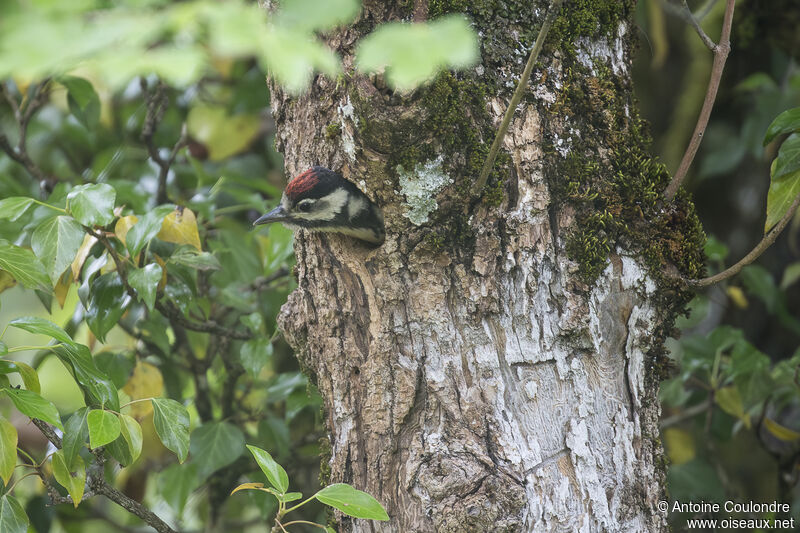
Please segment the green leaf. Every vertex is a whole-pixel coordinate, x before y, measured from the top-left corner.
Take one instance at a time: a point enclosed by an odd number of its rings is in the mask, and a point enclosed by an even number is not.
[[[262,119],[256,114],[247,114],[229,115],[226,107],[203,104],[191,107],[187,119],[187,129],[192,138],[200,142],[208,148],[211,161],[220,161],[242,151],[248,147],[259,132]]]
[[[199,252],[194,247],[188,246],[183,246],[170,256],[169,262],[186,266],[199,270],[219,270],[221,267],[219,262],[213,254],[206,252]]]
[[[319,71],[331,77],[335,77],[340,72],[340,63],[336,54],[329,48],[317,40],[288,28],[272,26],[269,30],[260,34],[259,42],[258,57],[263,68],[276,78],[287,91],[293,94],[298,94],[307,86],[314,71]]]
[[[54,348],[54,352],[70,370],[84,393],[85,403],[89,406],[97,408],[105,407],[114,411],[120,411],[119,399],[117,389],[107,376],[98,369],[88,348],[80,343],[73,346],[65,345]]]
[[[787,212],[795,199],[800,193],[800,169],[777,180],[772,180],[769,188],[767,200],[767,214],[764,231],[766,233],[776,224],[780,221]],[[771,167],[775,169],[775,161]]]
[[[9,322],[9,326],[24,330],[31,333],[49,336],[62,343],[73,345],[76,344],[68,333],[59,326],[45,319],[37,317],[20,317]]]
[[[87,419],[89,411],[89,407],[81,407],[66,420],[64,434],[62,440],[62,450],[64,454],[64,458],[68,468],[72,468],[76,457],[78,457],[79,452],[86,442],[89,434]]]
[[[357,68],[363,72],[379,72],[385,70],[387,82],[396,89],[409,90],[433,78],[441,70],[447,68],[464,68],[473,64],[479,56],[479,48],[477,38],[468,21],[462,15],[448,15],[428,23],[390,23],[384,24],[359,42],[356,53]]]
[[[71,217],[62,215],[51,218],[41,223],[32,234],[31,245],[34,252],[41,261],[53,285],[57,283],[63,272],[71,265],[79,250],[84,238],[84,232],[81,226]]]
[[[240,361],[244,369],[253,377],[257,377],[261,370],[271,359],[273,352],[272,344],[270,339],[263,337],[257,337],[242,344],[240,355]]]
[[[800,441],[800,433],[784,426],[774,421],[767,417],[763,419],[764,426],[773,436],[782,441],[787,442],[795,442]]]
[[[9,494],[4,494],[0,499],[0,532],[5,533],[26,533],[28,529],[29,520],[24,510],[18,501],[14,497]]]
[[[17,454],[18,434],[14,425],[4,418],[0,416],[0,477],[6,486],[11,479],[17,460]]]
[[[369,519],[383,521],[388,521],[389,517],[382,505],[374,498],[367,493],[356,489],[344,483],[340,483],[327,486],[318,492],[315,496],[318,500],[339,510],[345,514],[356,518]]]
[[[91,129],[95,128],[99,120],[100,114],[100,101],[98,96],[90,82],[82,78],[71,76],[63,76],[58,81],[67,88],[67,98],[70,111],[87,129]]]
[[[150,311],[153,311],[158,286],[162,278],[163,271],[160,265],[153,263],[139,269],[132,269],[128,274],[128,281],[132,288],[136,290],[138,296],[145,304]]]
[[[84,460],[79,456],[74,458],[71,465],[68,465],[62,450],[57,450],[52,457],[52,463],[53,473],[56,481],[64,487],[72,498],[74,507],[77,508],[83,497],[86,480],[86,472]]]
[[[277,463],[267,451],[251,445],[246,446],[251,452],[263,472],[266,476],[270,484],[282,494],[287,492],[289,485],[288,475],[282,466]]]
[[[6,393],[20,412],[31,418],[35,418],[49,423],[63,430],[59,414],[54,404],[37,394],[28,390],[5,387],[2,390]]]
[[[198,427],[192,432],[190,448],[192,456],[192,461],[198,465],[200,478],[204,478],[213,472],[232,463],[244,452],[245,440],[244,435],[240,429],[233,425],[226,422],[210,422]]]
[[[764,138],[763,145],[765,146],[771,142],[777,135],[799,131],[800,131],[800,107],[796,107],[783,112],[775,118],[768,128]]]
[[[325,31],[350,22],[358,14],[360,7],[360,2],[353,0],[283,0],[280,4],[280,8],[275,17],[277,26],[292,27],[305,32]]]
[[[301,499],[304,495],[300,492],[288,492],[290,493],[283,494],[279,499],[285,503],[287,503]]]
[[[29,289],[34,289],[48,292],[52,290],[52,285],[44,268],[40,260],[36,257],[32,251],[9,243],[7,241],[0,239],[0,268],[13,276],[16,280]]]
[[[121,424],[121,433],[128,447],[131,457],[131,462],[134,462],[138,458],[142,451],[143,437],[141,426],[135,419],[125,414],[121,414],[119,419]]]
[[[11,197],[0,200],[0,219],[7,219],[11,221],[15,221],[22,216],[33,203],[33,199],[25,197]]]
[[[189,448],[189,415],[185,407],[176,401],[162,398],[155,398],[151,400],[154,411],[154,423],[156,431],[162,443],[177,455],[181,464],[186,459]]]
[[[155,237],[161,228],[165,217],[174,210],[175,205],[163,205],[155,208],[142,216],[126,235],[125,242],[131,257],[136,256],[146,244]]]
[[[108,184],[86,184],[74,187],[67,197],[70,213],[82,224],[88,226],[105,226],[111,223],[114,219],[113,211],[116,197],[116,190]]]
[[[109,443],[115,440],[119,437],[121,431],[120,422],[115,414],[105,410],[99,409],[94,409],[89,412],[87,418],[90,446],[94,449]]]
[[[800,262],[795,262],[788,265],[784,270],[780,285],[781,290],[785,290],[799,280],[800,280]]]
[[[95,335],[101,342],[105,342],[105,336],[117,323],[124,313],[131,299],[124,287],[118,273],[110,272],[97,277],[92,283],[87,304],[86,323]]]
[[[3,356],[7,354],[8,352],[8,347],[5,342],[4,342],[0,340],[0,356]]]
[[[0,360],[0,374],[6,374],[16,372],[20,374],[26,389],[40,394],[40,384],[36,370],[25,363],[14,361]]]
[[[728,386],[717,390],[714,397],[715,401],[723,411],[742,420],[747,428],[750,429],[750,417],[744,410],[742,400],[738,388],[734,386]]]
[[[178,513],[182,512],[189,495],[200,485],[200,479],[197,474],[198,468],[196,464],[189,463],[182,465],[174,463],[159,473],[158,480],[158,491],[162,498]]]
[[[800,170],[800,134],[791,134],[782,144],[777,156],[771,169],[771,181],[778,180],[790,174]]]

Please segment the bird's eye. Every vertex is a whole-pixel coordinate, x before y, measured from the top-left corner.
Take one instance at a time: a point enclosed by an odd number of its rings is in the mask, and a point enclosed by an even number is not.
[[[309,200],[304,200],[297,204],[296,209],[301,212],[308,212],[310,211],[313,204],[313,201]]]

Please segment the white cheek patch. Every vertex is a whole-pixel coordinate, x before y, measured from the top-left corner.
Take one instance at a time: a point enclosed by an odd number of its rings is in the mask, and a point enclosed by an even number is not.
[[[332,220],[337,214],[341,212],[347,202],[349,196],[347,190],[339,189],[330,194],[319,199],[315,202],[313,210],[307,213],[298,212],[293,214],[296,218],[300,218],[311,221],[316,220]]]
[[[280,204],[282,208],[283,208],[286,213],[290,212],[290,204],[288,198],[287,198],[285,193],[283,193],[281,199]]]
[[[347,206],[348,218],[352,219],[365,209],[367,208],[367,203],[363,198],[359,197],[353,197],[353,199],[349,202]]]

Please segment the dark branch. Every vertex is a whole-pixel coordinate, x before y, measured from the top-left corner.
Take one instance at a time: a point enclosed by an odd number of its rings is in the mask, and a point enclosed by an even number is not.
[[[486,184],[501,144],[509,127],[513,115],[526,89],[534,65],[543,46],[547,35],[560,9],[563,0],[553,0],[530,54],[526,65],[509,104],[483,166],[479,178],[473,185],[471,192],[473,197],[478,197]]]
[[[730,49],[730,37],[735,0],[727,0],[727,2],[719,44],[712,43],[710,48],[714,54],[712,69],[706,94],[696,126],[678,169],[669,185],[665,191],[663,196],[670,203],[685,179],[702,140],[717,94],[721,78]],[[690,19],[695,22],[696,28],[700,28],[689,11]],[[706,34],[701,33],[701,39]]]
[[[159,167],[158,185],[156,199],[157,204],[167,203],[169,199],[166,192],[166,184],[170,169],[180,149],[186,145],[187,137],[186,125],[184,124],[179,138],[166,159],[162,157],[154,143],[153,136],[164,114],[168,103],[168,99],[165,93],[165,86],[160,81],[147,98],[147,111],[142,130],[142,137],[151,158]],[[142,77],[141,82],[142,91],[146,92],[147,88],[146,81]]]

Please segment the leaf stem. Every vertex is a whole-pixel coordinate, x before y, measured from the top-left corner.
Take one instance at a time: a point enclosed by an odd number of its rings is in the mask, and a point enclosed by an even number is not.
[[[288,514],[288,513],[293,511],[311,501],[316,499],[316,494],[315,494],[302,502],[286,510],[285,510],[283,514]]]

